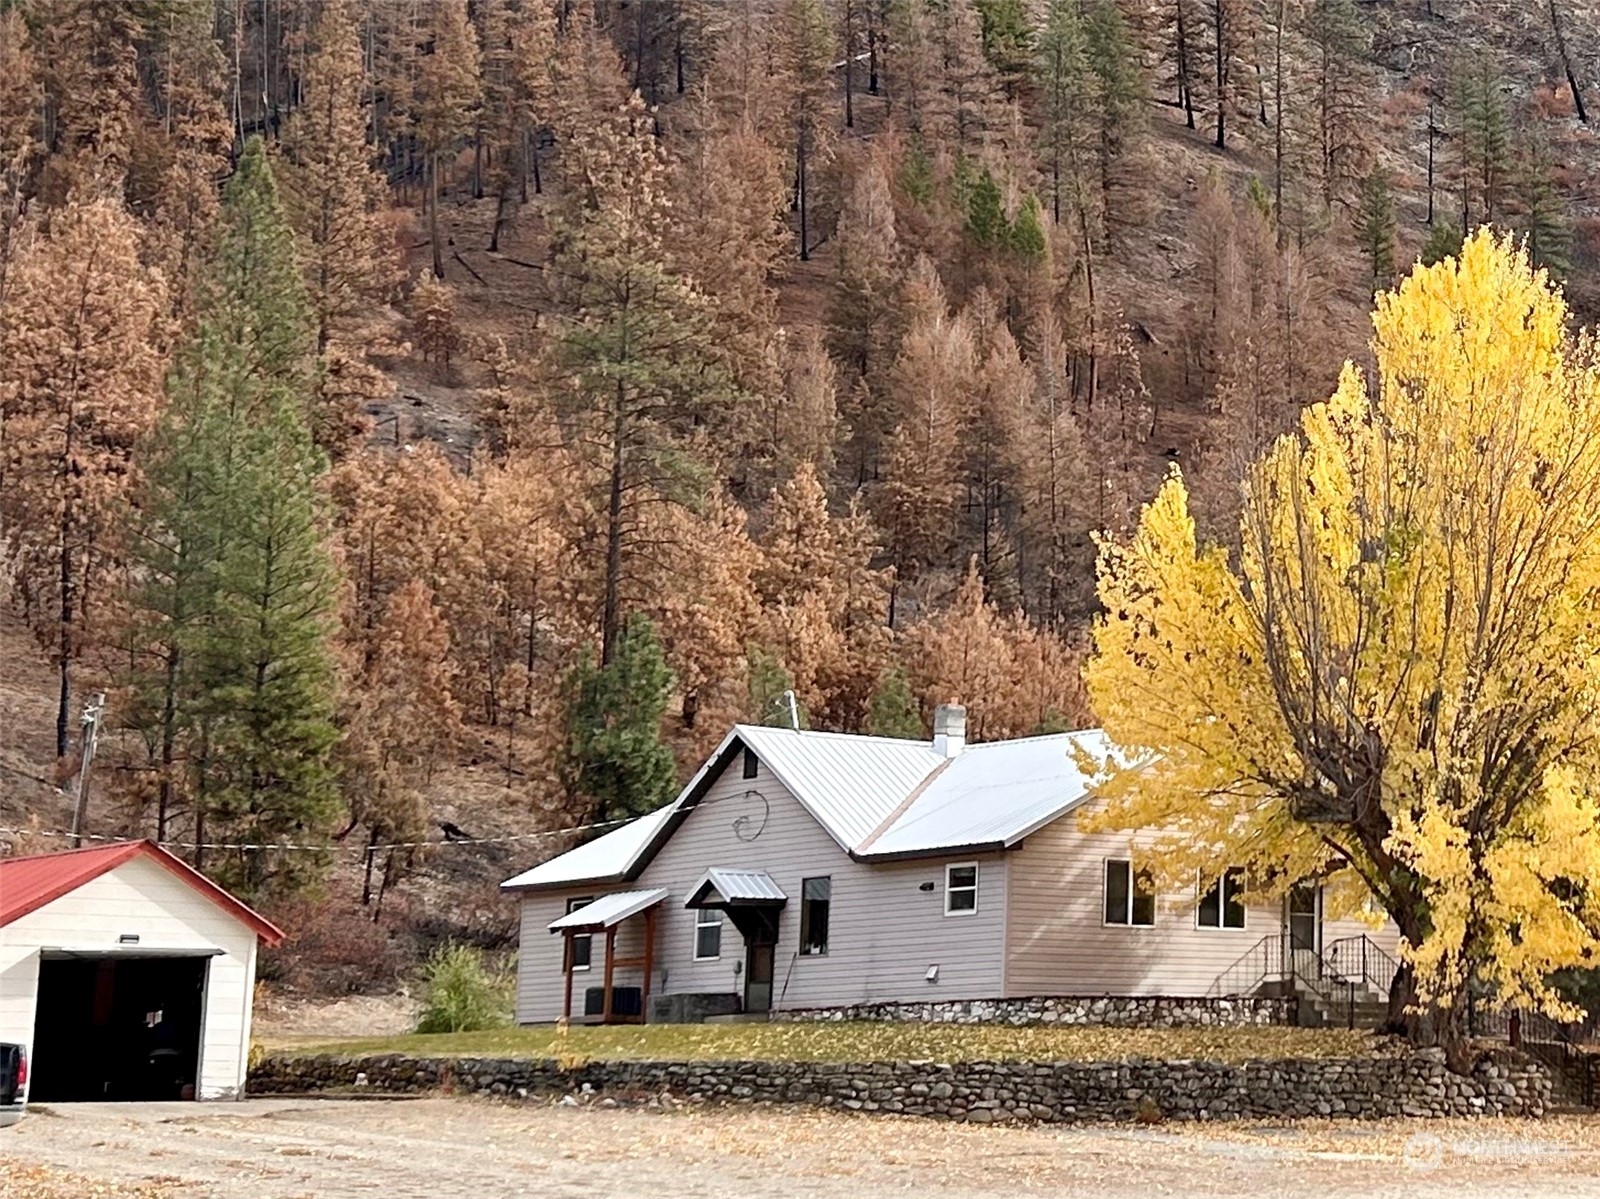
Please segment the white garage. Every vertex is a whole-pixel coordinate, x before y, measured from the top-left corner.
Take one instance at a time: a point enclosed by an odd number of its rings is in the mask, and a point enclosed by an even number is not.
[[[45,855],[0,859],[0,1041],[21,1042],[29,1048],[31,1102],[224,1098],[242,1095],[247,1068],[257,944],[278,944],[283,935],[274,925],[176,857],[147,840]]]

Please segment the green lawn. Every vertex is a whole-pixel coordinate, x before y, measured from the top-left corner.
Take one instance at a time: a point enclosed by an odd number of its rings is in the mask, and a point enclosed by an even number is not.
[[[419,1056],[558,1057],[564,1060],[739,1060],[856,1062],[919,1059],[946,1061],[1019,1060],[1113,1060],[1134,1056],[1201,1059],[1232,1062],[1255,1058],[1367,1056],[1384,1050],[1386,1042],[1367,1033],[1278,1027],[1242,1029],[1123,1029],[1100,1027],[1019,1027],[862,1023],[812,1024],[741,1024],[574,1027],[563,1035],[548,1027],[507,1029],[455,1034],[437,1034],[272,1046],[273,1055],[406,1053]]]

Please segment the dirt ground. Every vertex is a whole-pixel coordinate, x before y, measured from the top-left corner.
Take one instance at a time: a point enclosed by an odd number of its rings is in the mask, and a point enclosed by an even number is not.
[[[410,1032],[417,1022],[418,1000],[405,994],[357,995],[334,998],[303,998],[282,996],[266,990],[257,996],[252,1025],[252,1039],[269,1048],[301,1042],[395,1036]]]
[[[1580,1199],[1600,1195],[1600,1120],[1578,1120],[1124,1128],[979,1127],[779,1109],[622,1108],[495,1104],[476,1100],[430,1098],[411,1100],[253,1100],[238,1104],[74,1105],[37,1112],[0,1136],[0,1196],[95,1194],[191,1199],[590,1199],[633,1194],[662,1199],[777,1199],[803,1193],[813,1199],[916,1195],[921,1199],[1007,1199],[1034,1194],[1088,1199],[1315,1196],[1319,1199],[1402,1196],[1406,1199]],[[72,1189],[8,1191],[7,1174],[35,1178],[58,1172],[80,1180]]]

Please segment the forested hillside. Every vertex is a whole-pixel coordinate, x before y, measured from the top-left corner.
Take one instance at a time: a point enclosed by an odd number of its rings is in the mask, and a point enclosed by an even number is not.
[[[1591,0],[471,0],[0,0],[0,495],[7,611],[0,620],[0,824],[46,832],[65,827],[81,763],[80,710],[106,693],[89,798],[92,831],[158,835],[243,892],[281,904],[352,860],[363,904],[428,860],[412,842],[605,822],[659,804],[734,720],[787,722],[786,689],[811,727],[921,737],[934,703],[959,698],[979,739],[1091,724],[1080,653],[1095,606],[1095,535],[1121,533],[1175,463],[1212,532],[1227,538],[1240,466],[1331,390],[1344,359],[1366,360],[1370,300],[1416,260],[1448,257],[1480,223],[1516,231],[1586,321],[1600,310],[1600,5]]]

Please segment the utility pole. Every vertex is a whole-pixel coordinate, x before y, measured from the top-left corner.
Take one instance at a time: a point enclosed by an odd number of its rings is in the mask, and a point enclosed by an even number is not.
[[[75,783],[75,800],[71,834],[73,848],[80,848],[85,824],[89,794],[89,775],[96,747],[99,728],[105,711],[105,696],[100,692],[84,709],[80,718],[81,736],[81,760]]]

